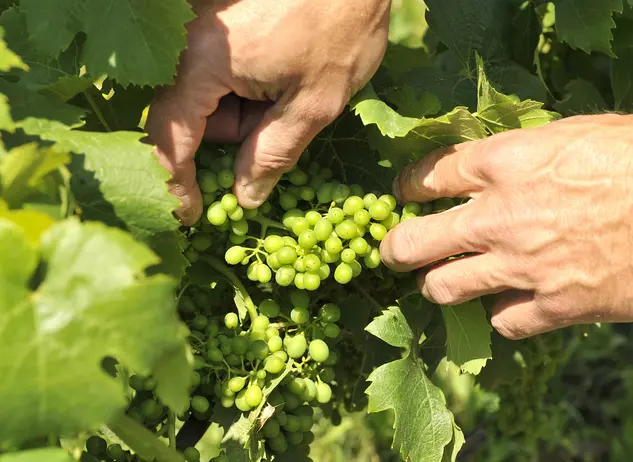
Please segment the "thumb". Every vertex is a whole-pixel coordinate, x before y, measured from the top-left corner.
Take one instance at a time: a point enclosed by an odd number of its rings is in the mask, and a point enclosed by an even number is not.
[[[301,154],[316,135],[339,115],[345,107],[346,101],[324,102],[300,92],[292,97],[284,96],[265,113],[261,121],[245,140],[238,154],[235,165],[236,183],[234,190],[240,204],[246,208],[255,208],[262,204],[270,194],[283,173],[291,169],[298,160]]]

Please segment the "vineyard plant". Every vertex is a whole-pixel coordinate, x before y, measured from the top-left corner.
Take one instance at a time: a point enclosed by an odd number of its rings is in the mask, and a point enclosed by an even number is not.
[[[536,127],[575,114],[633,110],[633,0],[393,0],[388,51],[376,76],[352,99],[343,114],[314,140],[295,167],[285,174],[269,199],[256,210],[242,209],[233,194],[235,146],[203,143],[196,156],[197,176],[204,200],[204,215],[193,227],[183,227],[173,214],[180,204],[168,191],[168,174],[159,164],[142,127],[156,87],[172,84],[193,12],[187,0],[3,0],[0,6],[0,462],[89,462],[394,461],[428,462],[475,461],[627,461],[633,455],[633,400],[632,331],[626,326],[588,326],[571,328],[520,341],[508,341],[491,329],[487,298],[455,306],[437,306],[421,296],[415,274],[390,272],[381,262],[379,243],[399,222],[446,211],[460,202],[450,197],[423,204],[398,204],[390,188],[399,169],[436,149],[516,129]]]

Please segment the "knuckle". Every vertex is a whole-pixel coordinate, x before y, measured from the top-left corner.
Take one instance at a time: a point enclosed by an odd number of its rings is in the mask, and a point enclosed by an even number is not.
[[[449,305],[457,303],[459,300],[459,294],[457,290],[449,284],[445,277],[440,273],[432,271],[427,274],[425,281],[425,285],[429,294],[438,304],[445,305]]]
[[[517,325],[509,321],[502,315],[493,315],[491,319],[491,324],[499,334],[506,338],[510,340],[520,340],[525,338],[529,336],[526,332]]]
[[[255,159],[255,163],[264,173],[279,172],[287,172],[294,166],[295,162],[294,157],[286,153],[260,152]]]
[[[397,265],[409,267],[414,265],[416,261],[417,245],[414,233],[411,227],[401,227],[393,231],[389,237],[388,246],[392,262]]]

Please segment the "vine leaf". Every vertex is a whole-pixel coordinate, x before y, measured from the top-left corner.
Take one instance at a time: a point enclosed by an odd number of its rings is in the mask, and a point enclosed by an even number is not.
[[[54,220],[47,214],[32,210],[9,210],[6,202],[0,199],[0,220],[7,220],[20,227],[28,243],[34,248],[38,248],[40,244],[41,235],[53,225]]]
[[[170,83],[175,73],[179,55],[186,45],[186,35],[185,24],[195,18],[187,0],[129,0],[122,2],[104,2],[100,0],[67,0],[43,3],[39,0],[23,0],[19,8],[26,15],[28,29],[33,43],[38,50],[52,56],[67,48],[78,32],[85,32],[87,36],[82,55],[82,60],[93,75],[107,74],[122,84],[156,85]],[[103,27],[114,24],[118,27]]]
[[[124,409],[126,401],[119,381],[113,379],[100,367],[105,357],[112,357],[138,373],[149,374],[164,357],[183,347],[186,338],[176,312],[174,295],[175,281],[165,275],[145,276],[143,271],[158,260],[152,252],[125,232],[96,223],[83,224],[74,218],[55,224],[43,234],[39,251],[30,245],[21,229],[11,221],[0,218],[0,349],[3,353],[0,360],[0,439],[14,444],[38,436],[52,434],[67,434],[96,428]],[[189,374],[170,376],[172,393],[160,397],[170,408],[186,402]],[[25,408],[24,401],[32,404]]]
[[[6,72],[12,69],[17,69],[28,70],[29,67],[23,61],[21,57],[8,48],[8,46],[5,40],[5,30],[0,27],[0,71]]]
[[[613,37],[612,31],[616,25],[613,17],[614,13],[622,13],[623,9],[622,0],[603,0],[599,1],[589,0],[555,0],[556,31],[559,39],[567,43],[572,49],[580,49],[587,53],[595,51],[602,52],[615,58],[611,44]]]
[[[49,462],[74,462],[74,459],[64,449],[54,448],[46,448],[44,449],[37,449],[0,455],[0,462],[40,462],[44,461]]]
[[[480,300],[476,300],[455,306],[446,306],[442,307],[447,337],[447,359],[460,366],[463,372],[477,375],[492,357],[491,346],[491,336],[492,328],[486,317],[486,312]]]
[[[600,92],[593,84],[585,80],[579,78],[570,81],[565,87],[566,95],[564,99],[554,104],[555,109],[566,116],[571,116],[581,114],[599,114],[608,111],[608,106]]]
[[[400,309],[394,306],[387,309],[367,326],[367,330],[391,345],[409,350],[404,358],[383,365],[374,370],[367,380],[371,383],[366,392],[369,397],[368,412],[377,412],[392,409],[395,415],[395,430],[393,446],[399,451],[403,459],[419,462],[434,462],[442,459],[445,449],[454,438],[454,427],[452,413],[447,409],[444,395],[427,377],[424,363],[415,353],[416,340],[413,333]]]

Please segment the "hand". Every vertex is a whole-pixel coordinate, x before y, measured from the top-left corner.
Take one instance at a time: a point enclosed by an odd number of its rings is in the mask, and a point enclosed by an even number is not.
[[[146,127],[152,141],[156,143],[161,163],[172,173],[171,190],[183,202],[178,214],[184,224],[193,224],[201,214],[201,195],[196,182],[194,155],[203,137],[220,142],[243,142],[236,161],[236,183],[234,191],[241,205],[249,209],[260,205],[269,195],[282,173],[290,169],[312,139],[341,113],[351,96],[367,82],[378,68],[386,47],[390,2],[386,0],[330,0],[326,2],[303,0],[261,0],[217,1],[201,0],[196,3],[198,18],[189,25],[188,49],[183,53],[175,85],[162,91],[152,104]]]
[[[633,116],[602,115],[569,118],[540,128],[513,131],[435,152],[403,170],[394,184],[395,194],[402,202],[415,201],[423,202],[442,197],[465,197],[473,199],[464,205],[439,214],[408,220],[391,231],[381,244],[382,261],[396,270],[407,271],[422,268],[419,280],[424,296],[441,304],[456,304],[487,294],[497,294],[491,323],[504,337],[518,339],[578,323],[633,322]],[[470,254],[462,258],[444,261],[447,257]]]

